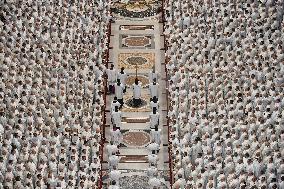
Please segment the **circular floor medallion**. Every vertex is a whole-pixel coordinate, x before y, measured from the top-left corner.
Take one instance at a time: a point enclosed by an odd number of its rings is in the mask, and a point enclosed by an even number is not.
[[[141,103],[137,106],[136,107],[132,98],[129,99],[127,99],[125,103],[125,105],[126,105],[131,108],[141,108],[146,106],[147,104],[147,102],[143,99],[141,99]]]

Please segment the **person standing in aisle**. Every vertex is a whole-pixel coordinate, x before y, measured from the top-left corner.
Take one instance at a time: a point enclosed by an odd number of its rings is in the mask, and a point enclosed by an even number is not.
[[[160,147],[160,145],[156,143],[154,143],[156,142],[152,139],[151,143],[147,146],[147,150],[148,148],[149,152],[153,152],[154,150],[155,154],[159,153]]]
[[[113,94],[115,93],[115,89],[114,86],[117,78],[117,74],[113,64],[112,63],[110,69],[107,69],[106,74],[107,72],[107,78],[109,89],[109,94]]]
[[[124,69],[126,68],[122,67],[120,72],[118,73],[117,78],[121,80],[120,81],[124,87],[123,93],[124,92],[125,94],[126,90],[126,81],[127,75],[124,71]]]
[[[114,97],[114,99],[111,103],[111,112],[114,112],[115,111],[115,107],[119,107],[118,108],[120,107],[120,103],[117,101],[117,97]]]
[[[116,166],[115,166],[114,166],[112,171],[109,173],[109,177],[111,181],[115,181],[117,183],[115,184],[119,186],[119,180],[121,176],[121,172],[119,170],[118,171]]]
[[[141,84],[140,84],[138,79],[136,77],[135,82],[133,85],[133,99],[134,107],[139,107],[139,106],[141,103]]]
[[[153,164],[157,166],[158,160],[159,162],[159,157],[158,156],[155,152],[155,150],[153,150],[151,154],[148,155],[148,159],[149,165]]]
[[[109,164],[109,169],[110,171],[114,169],[115,166],[116,168],[118,164],[121,158],[122,157],[117,156],[116,153],[114,153],[109,157],[108,166]]]
[[[157,174],[158,174],[158,170],[155,164],[152,163],[148,169],[147,170],[147,174],[149,178],[155,177],[153,176]]]
[[[158,129],[158,125],[156,125],[154,129],[151,129],[150,133],[151,137],[155,142],[156,143],[160,145],[161,143],[161,129]]]
[[[149,85],[150,95],[151,99],[153,99],[153,97],[156,97],[158,101],[158,94],[159,88],[159,84],[156,83],[156,79],[154,77],[153,81],[154,82]]]
[[[111,129],[111,140],[115,145],[119,145],[123,140],[123,136],[120,130],[121,129],[115,126],[114,127],[112,131]]]
[[[118,148],[117,145],[114,144],[113,141],[110,141],[109,145],[108,143],[106,147],[106,148],[108,156],[108,157],[112,155],[113,153],[117,153],[118,152]]]
[[[122,83],[121,83],[119,79],[118,78],[117,83],[115,86],[115,94],[117,98],[117,100],[120,104],[120,107],[121,109],[124,103],[123,100],[123,93],[124,87]]]
[[[156,96],[154,96],[151,100],[150,104],[152,112],[155,107],[158,111],[159,107],[159,102]]]
[[[159,113],[158,113],[156,108],[153,108],[153,112],[149,115],[150,117],[150,127],[151,129],[154,128],[159,125],[159,120],[160,116]]]
[[[149,72],[148,76],[149,78],[149,83],[153,83],[153,82],[155,78],[157,82],[158,78],[158,73],[156,73],[154,67],[153,70]]]
[[[121,111],[118,110],[118,107],[116,107],[114,112],[111,113],[112,123],[115,127],[121,127],[121,122],[122,116]]]

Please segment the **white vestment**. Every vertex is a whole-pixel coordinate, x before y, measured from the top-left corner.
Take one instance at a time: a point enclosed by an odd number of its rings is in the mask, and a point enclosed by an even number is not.
[[[150,128],[154,128],[156,124],[157,125],[159,122],[159,118],[160,116],[158,112],[156,112],[156,114],[151,113],[150,116]]]
[[[151,138],[156,142],[154,143],[161,144],[161,129],[158,129],[158,131],[156,131],[153,129],[152,128],[150,132]]]
[[[125,83],[127,76],[127,75],[128,74],[124,73],[123,74],[119,72],[117,78],[121,80],[120,81],[123,85],[127,84]]]
[[[115,88],[115,95],[117,98],[118,99],[123,99],[123,92],[124,88],[123,84],[117,85],[116,83]]]
[[[158,99],[158,97],[159,84],[157,84],[157,82],[154,86],[154,84],[151,84],[149,85],[150,95],[152,99],[155,95]]]
[[[111,70],[112,69],[108,69],[107,72],[108,79],[108,83],[111,85],[115,84],[117,78],[116,71],[115,69]]]
[[[114,144],[118,145],[122,142],[123,138],[123,136],[120,131],[119,129],[114,130],[116,131],[111,131],[111,139],[114,143]]]
[[[140,99],[141,95],[141,84],[135,85],[137,84],[133,84],[133,98],[138,99]]]

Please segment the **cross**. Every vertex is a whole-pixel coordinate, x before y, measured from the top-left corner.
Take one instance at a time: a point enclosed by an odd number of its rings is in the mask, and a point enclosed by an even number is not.
[[[138,71],[138,63],[136,63],[136,79],[138,79],[137,73]]]

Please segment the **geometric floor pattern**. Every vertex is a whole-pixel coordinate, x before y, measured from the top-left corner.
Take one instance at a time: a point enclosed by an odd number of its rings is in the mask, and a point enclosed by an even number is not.
[[[154,39],[154,35],[152,34],[121,34],[119,35],[120,49],[153,49],[155,48]]]
[[[152,69],[155,63],[155,53],[148,53],[129,52],[125,53],[119,53],[118,58],[118,66],[119,68],[123,67],[129,72],[136,72],[136,68],[140,70],[146,69],[148,70]]]
[[[149,133],[141,130],[131,130],[123,133],[123,145],[125,145],[127,147],[135,147],[137,148],[142,147],[146,147],[150,142],[151,137]]]
[[[165,68],[161,63],[165,62],[163,54],[164,52],[163,47],[162,26],[159,22],[160,18],[161,1],[129,0],[121,0],[113,3],[112,10],[112,14],[114,21],[111,25],[111,35],[110,44],[112,48],[109,58],[118,71],[123,66],[128,75],[126,79],[126,91],[123,98],[124,104],[121,110],[122,114],[122,119],[121,132],[123,136],[123,140],[119,146],[119,155],[121,158],[117,168],[121,171],[122,177],[119,182],[119,188],[128,189],[147,189],[151,187],[148,184],[149,179],[146,171],[149,167],[147,156],[150,152],[147,148],[151,141],[149,117],[151,110],[150,104],[149,83],[148,73],[154,68],[161,76],[157,81],[159,84],[166,77]],[[166,106],[166,92],[165,85],[160,85],[159,96],[160,105],[161,109],[158,110],[160,114],[160,119],[159,128],[162,134],[160,149],[157,154],[159,158],[157,166],[159,172],[158,177],[163,184],[160,188],[170,188],[169,177],[169,171],[168,136],[168,127],[165,126],[167,113],[163,111]],[[141,83],[141,103],[136,106],[133,102],[133,91],[132,86],[135,80],[136,76]],[[105,189],[109,181],[108,174],[109,172],[107,164],[107,155],[105,152],[104,157],[103,170],[105,170],[103,180]],[[110,114],[107,114],[106,124],[112,126],[110,120]],[[113,101],[114,95],[107,95],[107,102]],[[107,127],[105,134],[107,139],[109,139],[109,129],[112,127]]]

